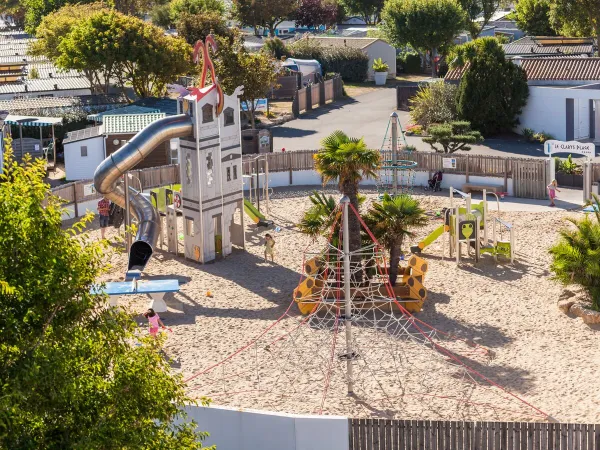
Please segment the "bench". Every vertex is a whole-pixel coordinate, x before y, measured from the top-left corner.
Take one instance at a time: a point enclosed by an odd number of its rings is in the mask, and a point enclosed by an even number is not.
[[[158,312],[167,312],[167,306],[164,300],[164,295],[169,292],[178,292],[180,289],[178,280],[174,279],[139,281],[135,279],[131,281],[119,282],[106,282],[104,289],[99,286],[93,286],[90,291],[93,294],[107,294],[109,297],[109,304],[112,306],[118,306],[118,298],[123,295],[148,294],[153,299],[148,306]]]
[[[481,191],[485,190],[489,192],[500,193],[504,193],[504,187],[497,185],[491,185],[475,184],[467,183],[462,186],[462,191],[466,193],[470,193],[473,191]]]

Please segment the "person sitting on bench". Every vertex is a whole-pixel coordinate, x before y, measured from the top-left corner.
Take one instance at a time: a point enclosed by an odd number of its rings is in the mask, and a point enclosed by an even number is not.
[[[437,171],[429,181],[428,179],[428,184],[429,188],[433,190],[434,192],[442,190],[441,189],[441,182],[443,178],[443,172],[441,171]]]

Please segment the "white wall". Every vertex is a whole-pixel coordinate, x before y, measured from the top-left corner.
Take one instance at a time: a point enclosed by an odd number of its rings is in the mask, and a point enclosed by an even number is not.
[[[198,425],[198,430],[210,432],[210,437],[203,441],[203,445],[216,445],[219,450],[348,450],[348,418],[336,416],[306,416],[214,406],[209,407],[193,406],[187,406],[186,410],[189,419],[194,420]]]
[[[388,74],[388,78],[396,78],[396,52],[394,47],[383,41],[379,40],[368,46],[365,50],[369,58],[369,68],[368,77],[370,81],[374,78],[373,63],[375,58],[380,58],[389,65]]]
[[[93,178],[94,172],[98,166],[104,159],[105,152],[104,147],[104,136],[98,136],[93,138],[68,143],[64,145],[64,155],[66,180],[70,181]],[[87,157],[81,157],[81,146],[87,146]]]
[[[519,119],[520,123],[515,131],[521,134],[524,128],[530,128],[537,132],[545,131],[553,136],[558,140],[566,140],[566,98],[590,100],[588,99],[600,99],[600,90],[586,89],[573,89],[535,86],[529,86],[529,97],[526,105]]]
[[[88,211],[90,211],[97,215],[97,205],[100,199],[96,199],[90,200],[84,202],[78,203],[77,208],[78,217],[84,216]],[[74,205],[70,205],[65,207],[65,211],[62,216],[62,221],[69,220],[75,218],[75,209]]]

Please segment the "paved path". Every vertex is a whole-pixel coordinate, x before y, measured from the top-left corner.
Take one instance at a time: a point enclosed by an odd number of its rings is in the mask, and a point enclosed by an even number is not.
[[[350,99],[323,107],[308,113],[302,114],[299,118],[272,129],[274,140],[274,151],[277,152],[284,148],[288,151],[311,149],[319,149],[321,140],[332,132],[339,129],[354,137],[364,137],[366,143],[369,147],[380,149],[388,124],[390,115],[395,109],[395,88],[389,87],[379,89],[359,96],[354,99]],[[470,153],[497,156],[520,157],[544,157],[542,145],[528,143],[521,140],[516,136],[511,136],[503,139],[491,138],[486,140],[483,145],[473,147]],[[419,137],[407,136],[408,145],[414,145],[418,150],[431,151],[430,146],[422,142]],[[410,120],[408,112],[398,111],[402,126],[407,126]]]

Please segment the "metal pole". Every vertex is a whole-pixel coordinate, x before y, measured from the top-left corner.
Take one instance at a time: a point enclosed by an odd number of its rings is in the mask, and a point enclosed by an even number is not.
[[[398,185],[398,177],[396,163],[397,165],[398,141],[398,116],[396,112],[391,113],[392,137],[392,155],[393,177],[393,191],[394,195],[397,195]]]
[[[265,190],[266,196],[265,194],[266,202],[266,215],[268,219],[270,212],[269,186],[269,179],[268,160],[268,156],[265,156]]]
[[[40,148],[41,154],[45,157],[46,161],[46,165],[48,162],[48,157],[47,153],[44,153],[43,140],[43,133],[41,125],[39,128],[40,136]]]
[[[260,185],[259,166],[259,162],[258,158],[254,161],[256,161],[255,167],[256,171],[256,177],[257,181],[256,185],[256,189],[257,209],[259,213],[260,211]]]
[[[55,134],[54,125],[53,123],[51,127],[52,134],[52,138],[53,158],[53,171],[55,172],[57,167],[56,154],[56,149]]]
[[[130,204],[129,181],[129,174],[127,171],[124,176],[125,182],[124,181],[125,197],[125,216],[126,238],[126,248],[128,254],[130,250],[132,243],[132,237],[130,231],[131,223]]]
[[[348,380],[348,395],[353,395],[353,361],[352,338],[352,331],[351,327],[352,319],[351,296],[351,285],[350,248],[349,221],[348,217],[350,200],[346,195],[341,200],[343,207],[343,244],[344,266],[344,286],[345,308],[345,323],[346,345],[347,378]]]
[[[23,124],[19,123],[20,145],[20,157],[21,161],[23,157],[23,138],[22,129],[22,125]]]

